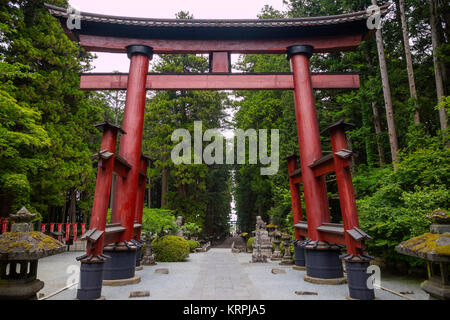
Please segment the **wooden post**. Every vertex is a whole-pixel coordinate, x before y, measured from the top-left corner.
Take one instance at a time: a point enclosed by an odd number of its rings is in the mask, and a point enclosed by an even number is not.
[[[294,182],[292,177],[291,177],[298,168],[297,162],[298,156],[296,155],[292,155],[287,157],[288,163],[289,181],[290,185],[291,199],[294,225],[298,223],[303,220],[303,215],[302,210],[300,190],[300,186]],[[299,230],[295,227],[295,236],[296,240],[302,240],[303,237],[300,234]]]
[[[146,90],[145,86],[149,63],[149,60],[152,56],[153,52],[151,47],[137,45],[127,46],[128,56],[130,59],[130,69],[128,81],[126,104],[124,112],[123,129],[128,133],[121,140],[119,151],[119,156],[127,161],[131,166],[126,179],[117,179],[116,184],[115,196],[111,222],[120,222],[126,229],[122,235],[120,241],[129,241],[132,239],[135,214],[135,208],[136,202],[140,163],[146,95]]]
[[[358,219],[354,188],[352,182],[352,177],[349,166],[344,166],[344,162],[347,158],[351,158],[352,154],[347,148],[346,136],[344,129],[346,124],[342,122],[329,128],[331,137],[334,164],[337,182],[341,212],[344,226],[344,230],[350,230],[354,228],[359,228],[359,224]],[[346,231],[345,236],[345,241],[348,254],[352,254],[356,256],[363,252],[357,247],[357,243]]]
[[[99,231],[103,231],[105,230],[111,187],[112,176],[114,168],[114,164],[117,135],[119,131],[123,132],[120,128],[106,122],[95,126],[103,131],[103,135],[101,147],[101,152],[99,156],[96,185],[92,213],[89,226],[90,230],[95,229]],[[97,256],[102,254],[103,247],[104,233],[96,242],[87,241],[87,256]]]
[[[319,130],[310,72],[309,61],[313,51],[313,47],[308,45],[297,45],[288,47],[287,52],[288,59],[290,59],[292,69],[294,76],[294,90],[295,110],[297,122],[298,138],[301,164],[302,178],[304,189],[304,197],[308,226],[308,234],[309,238],[315,241],[320,240],[320,235],[318,229],[322,224],[330,221],[330,215],[329,211],[325,177],[323,176],[316,178],[313,171],[309,166],[322,157]]]

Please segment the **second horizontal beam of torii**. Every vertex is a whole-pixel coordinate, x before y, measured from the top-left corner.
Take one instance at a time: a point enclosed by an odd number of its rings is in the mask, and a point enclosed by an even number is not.
[[[289,73],[281,74],[210,74],[147,74],[146,89],[151,90],[291,90],[294,88],[293,75]],[[127,90],[128,74],[85,74],[81,75],[80,86],[81,90]],[[313,89],[358,89],[360,86],[359,74],[352,73],[332,74],[323,73],[321,74],[311,74]]]

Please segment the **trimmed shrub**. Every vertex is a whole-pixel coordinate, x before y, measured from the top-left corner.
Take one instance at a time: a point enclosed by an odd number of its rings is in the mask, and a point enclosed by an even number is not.
[[[201,246],[199,242],[194,240],[187,240],[188,243],[190,248],[190,252],[194,252],[196,248],[200,248]]]
[[[160,238],[155,238],[152,243],[153,244],[152,251],[154,252],[156,261],[165,262],[175,262],[184,261],[189,255],[190,251],[190,247],[188,241],[181,237],[168,235]]]
[[[247,248],[249,251],[253,250],[253,247],[252,247],[255,237],[250,237],[247,242]]]

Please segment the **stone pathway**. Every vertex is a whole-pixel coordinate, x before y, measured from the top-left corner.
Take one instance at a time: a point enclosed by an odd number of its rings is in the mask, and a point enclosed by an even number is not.
[[[245,253],[233,254],[230,249],[214,248],[205,253],[191,254],[186,262],[170,263],[159,263],[154,266],[145,266],[142,271],[137,271],[136,275],[141,276],[141,283],[119,287],[103,286],[102,293],[108,300],[144,299],[153,300],[303,300],[345,300],[348,293],[348,288],[346,284],[336,286],[311,284],[303,280],[304,271],[298,271],[289,266],[279,266],[278,262],[258,263],[250,263],[251,254]],[[47,284],[41,292],[47,295],[66,285],[67,274],[66,270],[69,265],[80,265],[74,259],[81,254],[69,252],[59,255],[40,259],[38,277]],[[391,277],[384,279],[382,274],[382,286],[397,291],[415,291],[407,297],[423,300],[428,299],[428,295],[419,288],[420,280],[402,279]],[[52,300],[70,300],[76,298],[76,286],[71,290],[66,290],[50,298]],[[406,299],[382,290],[375,290],[376,297],[383,300],[404,300]],[[150,297],[129,298],[130,291],[145,291],[150,290]],[[296,295],[295,291],[317,292],[317,295]],[[154,271],[161,268],[169,268],[169,274],[159,274]],[[274,274],[270,272],[274,268],[285,270],[284,274]]]
[[[232,254],[230,249],[217,249],[213,248],[204,255],[199,274],[193,287],[189,295],[193,299],[233,300],[236,299],[261,299],[258,289],[254,287],[245,267],[242,266],[238,258],[240,254]],[[251,255],[243,254],[251,259]]]

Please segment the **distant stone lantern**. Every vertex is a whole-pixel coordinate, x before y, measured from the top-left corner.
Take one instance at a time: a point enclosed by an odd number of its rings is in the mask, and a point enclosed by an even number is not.
[[[155,265],[157,264],[154,259],[152,252],[152,242],[153,238],[151,233],[149,232],[145,237],[145,252],[141,264],[147,266]]]
[[[37,278],[38,259],[47,256],[59,253],[65,251],[65,246],[59,241],[40,232],[32,231],[32,227],[31,220],[36,216],[23,207],[20,211],[9,217],[15,222],[12,226],[11,232],[7,232],[0,235],[0,300],[20,300],[37,299],[36,294],[43,288],[44,283]]]
[[[274,252],[272,253],[271,260],[281,260],[283,256],[282,255],[280,248],[281,238],[281,232],[276,229],[276,230],[272,232],[273,236]]]
[[[437,209],[432,215],[426,218],[431,220],[430,232],[408,240],[403,242],[396,247],[396,251],[403,254],[427,260],[428,279],[421,284],[422,289],[430,295],[430,298],[450,300],[450,215]]]
[[[266,227],[272,243],[274,240],[274,236],[273,232],[274,232],[277,226],[271,223],[266,226]]]
[[[283,258],[282,256],[282,260],[280,263],[280,265],[290,265],[294,264],[290,250],[291,237],[290,236],[288,233],[283,233],[282,235],[283,243],[285,250]]]

